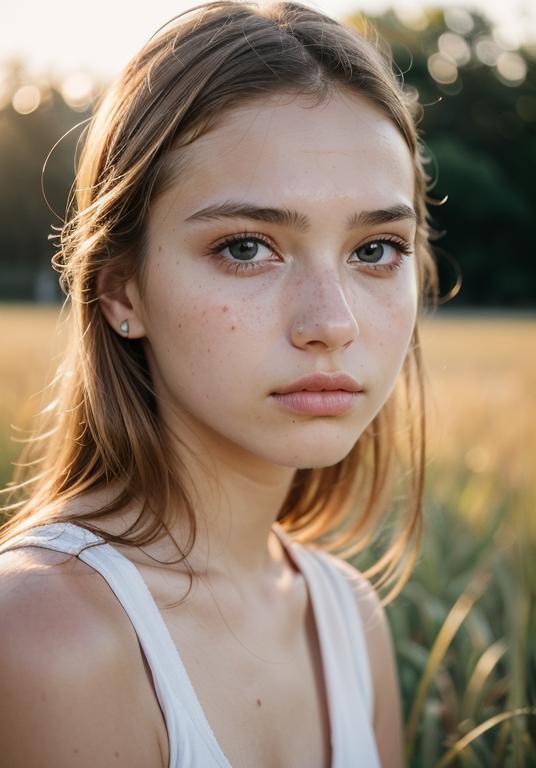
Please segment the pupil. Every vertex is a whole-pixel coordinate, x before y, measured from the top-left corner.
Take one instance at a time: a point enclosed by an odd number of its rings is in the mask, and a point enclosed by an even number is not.
[[[247,260],[248,257],[254,257],[258,250],[258,244],[252,240],[242,240],[234,243],[229,246],[229,250],[233,257],[243,260]]]
[[[365,258],[361,260],[368,261],[372,263],[380,259],[383,254],[383,245],[380,243],[371,243],[361,248],[365,253]],[[378,249],[380,249],[378,253]]]

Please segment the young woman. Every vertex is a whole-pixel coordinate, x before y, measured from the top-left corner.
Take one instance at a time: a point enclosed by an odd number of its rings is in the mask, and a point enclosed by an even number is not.
[[[420,108],[395,75],[388,55],[367,35],[292,1],[264,7],[227,1],[200,5],[167,24],[134,58],[100,103],[87,132],[76,181],[76,192],[54,261],[70,303],[71,345],[57,375],[58,394],[46,413],[52,424],[35,443],[40,470],[19,486],[25,497],[12,505],[1,533],[0,740],[5,766],[117,767],[396,768],[402,765],[401,712],[393,649],[383,606],[399,592],[414,563],[420,531],[424,460],[423,390],[417,323],[427,300],[437,295],[423,154],[415,123]],[[363,574],[345,560],[370,545],[392,503],[399,467],[411,482],[383,556]],[[377,595],[389,583],[393,586],[383,603]]]

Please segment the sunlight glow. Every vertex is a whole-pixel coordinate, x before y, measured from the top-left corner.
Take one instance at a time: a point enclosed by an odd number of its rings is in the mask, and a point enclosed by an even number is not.
[[[82,111],[88,107],[94,96],[94,85],[93,81],[88,74],[81,72],[74,72],[66,77],[61,84],[61,93],[64,100],[68,106],[77,111]]]
[[[422,7],[414,6],[404,6],[406,5],[396,8],[395,13],[400,20],[407,28],[419,31],[425,30],[428,26],[428,20],[425,12]]]
[[[29,2],[5,3],[2,14],[2,34],[0,38],[0,61],[17,57],[36,73],[49,71],[60,79],[68,73],[75,71],[87,71],[106,80],[118,74],[135,52],[165,23],[185,10],[197,5],[197,0],[161,0],[157,3],[136,6],[121,0],[111,3],[106,0],[94,0],[90,3],[74,5],[67,0],[49,0],[45,3]],[[493,38],[502,50],[515,50],[521,42],[536,41],[536,3],[531,0],[472,0],[471,7],[459,0],[302,0],[306,4],[341,19],[352,13],[381,14],[392,7],[407,27],[417,30],[424,30],[428,23],[424,9],[443,9],[447,27],[454,34],[463,35],[473,31],[475,22],[471,13],[481,13],[498,26],[498,35]],[[262,6],[268,0],[257,0]]]

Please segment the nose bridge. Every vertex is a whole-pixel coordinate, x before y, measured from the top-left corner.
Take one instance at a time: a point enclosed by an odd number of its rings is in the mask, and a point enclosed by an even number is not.
[[[348,296],[348,288],[336,265],[326,266],[325,260],[323,265],[315,267],[309,264],[302,269],[294,284],[290,306],[294,308],[292,314],[292,335],[294,343],[298,345],[310,344],[314,342],[322,343],[331,349],[348,346],[358,335],[359,330],[352,306],[352,297]]]
[[[331,315],[336,314],[340,316],[351,314],[349,301],[346,295],[347,288],[341,275],[336,265],[330,266],[324,264],[320,267],[315,268],[311,266],[304,270],[305,275],[303,279],[306,286],[306,297],[308,292],[311,298],[310,302],[305,301],[306,304],[310,303],[317,310],[322,309]]]

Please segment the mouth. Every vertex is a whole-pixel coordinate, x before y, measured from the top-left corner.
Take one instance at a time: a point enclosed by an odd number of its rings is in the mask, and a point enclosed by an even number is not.
[[[297,413],[314,416],[336,416],[347,412],[353,408],[363,392],[359,391],[355,392],[341,389],[333,389],[331,390],[298,390],[285,393],[272,393],[271,397],[275,399],[284,409]]]
[[[281,387],[273,394],[285,394],[303,391],[317,392],[336,391],[345,391],[353,393],[363,391],[363,387],[351,376],[345,372],[341,371],[337,372],[316,372],[302,377],[287,385]]]
[[[298,413],[320,416],[335,416],[346,412],[353,408],[359,397],[364,391],[361,385],[349,374],[343,371],[332,372],[322,371],[311,373],[296,380],[288,385],[284,385],[270,395],[285,409]]]

